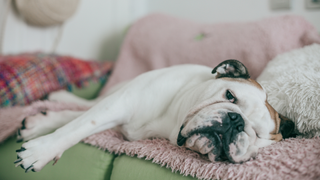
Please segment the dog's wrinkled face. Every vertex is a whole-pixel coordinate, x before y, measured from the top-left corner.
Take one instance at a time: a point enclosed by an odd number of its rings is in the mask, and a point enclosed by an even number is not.
[[[255,157],[259,148],[281,140],[282,138],[289,137],[294,128],[293,122],[280,115],[268,104],[266,94],[262,87],[255,81],[251,79],[245,66],[237,60],[227,60],[218,65],[212,72],[216,79],[213,79],[214,83],[209,81],[198,89],[203,92],[198,102],[189,112],[180,130],[177,140],[177,144],[181,146],[183,145],[202,154],[208,154],[209,159],[212,161],[223,159],[227,159],[232,162],[237,163],[248,161],[251,157]]]

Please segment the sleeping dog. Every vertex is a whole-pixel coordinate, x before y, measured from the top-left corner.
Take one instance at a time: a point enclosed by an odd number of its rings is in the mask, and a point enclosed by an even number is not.
[[[88,111],[82,112],[65,111],[59,112],[49,112],[28,117],[23,122],[23,127],[18,133],[18,140],[27,140],[17,152],[18,158],[15,162],[16,166],[20,165],[27,171],[39,171],[51,160],[57,161],[65,150],[76,144],[84,138],[107,129],[115,128],[122,132],[127,139],[131,141],[155,137],[168,138],[172,144],[186,147],[202,154],[207,154],[209,159],[213,161],[224,159],[234,163],[244,162],[256,156],[259,148],[267,146],[282,139],[290,136],[294,129],[294,125],[292,121],[277,113],[267,102],[267,95],[261,86],[255,81],[251,79],[245,66],[237,60],[226,60],[213,69],[205,66],[195,65],[181,65],[148,72],[137,77],[129,82],[123,83],[113,88],[102,98],[92,101],[83,100],[67,92],[57,92],[49,95],[49,100],[72,102],[92,106]],[[44,135],[56,129],[52,134]]]

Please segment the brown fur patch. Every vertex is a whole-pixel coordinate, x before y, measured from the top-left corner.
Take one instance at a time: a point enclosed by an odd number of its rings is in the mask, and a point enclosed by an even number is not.
[[[276,134],[270,134],[270,140],[273,140],[277,142],[283,139],[282,134],[280,133]]]
[[[266,100],[266,106],[268,109],[271,117],[275,122],[275,130],[270,133],[278,133],[280,125],[280,120],[278,112],[275,110],[274,109]]]
[[[252,82],[250,83],[259,89],[263,90],[262,86],[257,82],[256,81],[252,79],[248,79],[249,82]]]
[[[238,82],[242,83],[249,84],[258,88],[259,89],[263,90],[262,86],[257,82],[255,80],[251,79],[234,78],[220,78],[222,79],[230,81]]]

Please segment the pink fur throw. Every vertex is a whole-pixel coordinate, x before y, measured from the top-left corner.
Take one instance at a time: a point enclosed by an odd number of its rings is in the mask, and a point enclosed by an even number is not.
[[[113,130],[107,130],[91,136],[83,140],[84,142],[116,154],[126,154],[130,156],[136,156],[139,158],[144,158],[171,169],[174,171],[180,171],[181,174],[188,175],[202,179],[295,179],[319,179],[320,175],[320,138],[306,139],[288,139],[260,149],[257,157],[247,162],[240,164],[234,164],[227,162],[218,162],[212,163],[206,157],[185,148],[172,145],[165,139],[150,139],[131,142],[125,140],[121,134]],[[58,111],[65,110],[86,110],[88,107],[81,107],[74,104],[59,103],[46,101],[42,102],[36,102],[26,107],[20,107],[4,109],[0,109],[0,141],[2,141],[11,134],[15,132],[21,125],[22,119],[26,116],[32,115],[44,110]]]
[[[174,65],[187,63],[200,64],[214,67],[224,60],[231,59],[237,59],[245,64],[254,80],[260,74],[268,62],[276,56],[281,53],[315,43],[320,43],[320,37],[313,26],[301,17],[290,15],[270,18],[254,22],[236,23],[204,24],[200,24],[160,14],[154,14],[141,19],[134,24],[130,29],[125,39],[118,59],[116,65],[110,78],[102,93],[114,85],[123,81],[131,79],[144,72]]]
[[[50,110],[53,111],[72,110],[77,111],[82,110],[86,110],[89,108],[87,107],[80,106],[76,104],[56,102],[44,101],[35,101],[37,102],[33,102],[30,106],[20,106],[1,108],[0,111],[0,142],[4,141],[7,138],[12,135],[21,127],[21,123],[24,118],[30,116],[34,115],[42,111]]]

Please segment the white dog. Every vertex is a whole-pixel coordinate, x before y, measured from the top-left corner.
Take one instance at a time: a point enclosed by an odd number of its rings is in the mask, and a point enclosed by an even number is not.
[[[17,150],[18,158],[15,162],[16,166],[20,165],[27,171],[40,171],[51,159],[56,161],[60,158],[64,151],[90,135],[115,127],[121,131],[130,141],[155,137],[168,138],[172,144],[186,147],[202,154],[207,154],[211,162],[223,158],[235,163],[245,162],[257,154],[258,148],[266,146],[290,136],[294,128],[293,122],[280,115],[268,104],[266,94],[262,87],[255,81],[251,79],[245,66],[237,60],[228,60],[221,63],[215,69],[198,65],[181,65],[148,72],[141,75],[129,82],[119,85],[107,93],[106,97],[93,101],[82,100],[66,92],[53,93],[49,96],[49,100],[54,100],[72,102],[94,106],[86,112],[74,112],[70,111],[58,112],[50,112],[26,118],[23,122],[23,127],[19,132],[18,140],[30,140],[22,145],[21,149]],[[50,134],[44,135],[55,129],[58,129]]]

